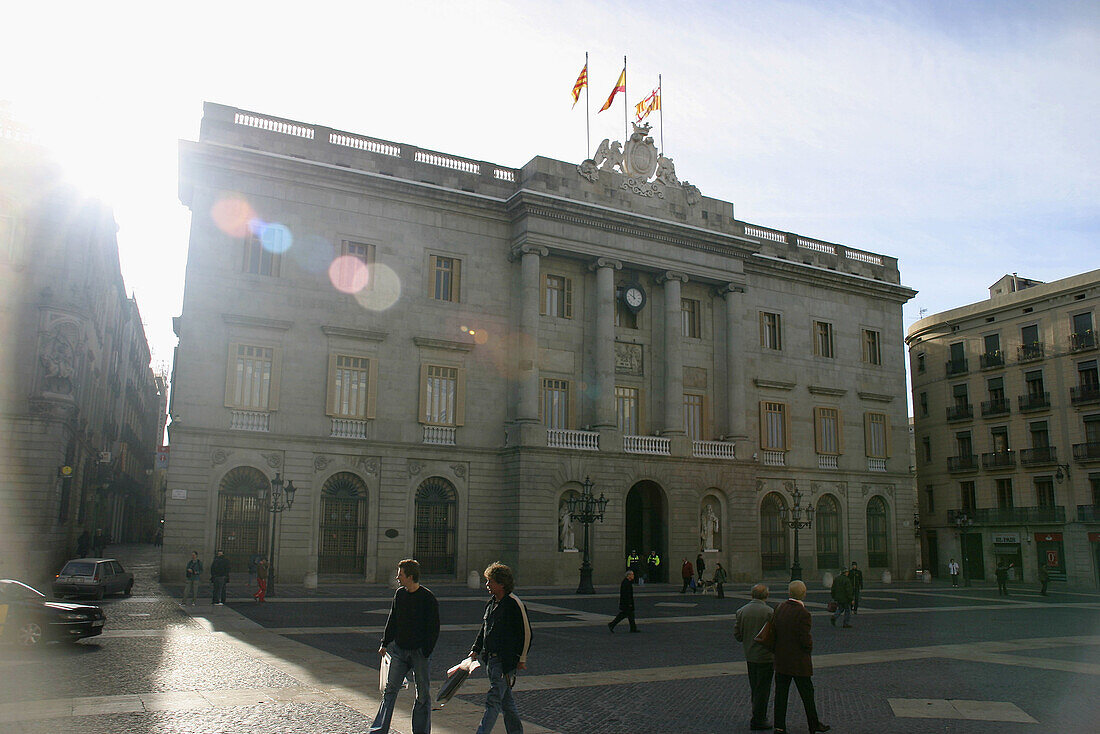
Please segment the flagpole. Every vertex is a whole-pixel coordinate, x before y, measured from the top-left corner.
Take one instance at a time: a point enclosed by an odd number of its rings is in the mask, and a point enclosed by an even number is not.
[[[588,65],[588,53],[586,50],[585,72],[586,78],[585,82],[586,110],[586,160],[591,157],[590,134],[590,120],[589,97],[589,87],[588,78],[589,74]]]
[[[663,100],[661,99],[663,95],[662,82],[661,74],[659,74],[658,95],[658,101],[660,112],[661,138],[661,154],[664,155],[665,151],[663,136]]]
[[[628,100],[626,74],[627,57],[624,54],[623,82],[624,114],[624,146],[628,139],[628,135],[627,131],[628,127]]]

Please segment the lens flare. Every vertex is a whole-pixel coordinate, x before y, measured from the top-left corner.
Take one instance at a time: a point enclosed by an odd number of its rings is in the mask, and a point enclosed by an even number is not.
[[[290,231],[285,225],[275,222],[269,224],[258,219],[253,219],[249,223],[252,232],[259,236],[262,247],[266,250],[275,254],[281,254],[290,249],[293,243],[293,237]]]
[[[242,238],[248,235],[250,222],[256,219],[256,214],[252,207],[244,198],[237,196],[228,196],[218,200],[211,209],[211,219],[219,229],[231,237]]]
[[[370,271],[368,266],[359,258],[349,255],[345,255],[334,259],[328,270],[329,278],[334,288],[346,294],[352,294],[357,293],[364,289],[370,283]]]
[[[401,282],[399,277],[393,269],[384,264],[377,263],[369,268],[369,288],[365,287],[355,293],[355,300],[365,309],[375,311],[384,311],[394,305],[400,297],[401,289]]]

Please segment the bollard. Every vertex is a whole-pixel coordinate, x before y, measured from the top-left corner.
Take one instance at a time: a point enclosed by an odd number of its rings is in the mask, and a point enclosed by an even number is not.
[[[923,583],[927,584],[931,584],[932,580],[932,575],[930,571],[924,571],[923,576]]]
[[[318,574],[314,571],[310,571],[305,574],[303,582],[304,587],[308,589],[314,589],[318,588]]]

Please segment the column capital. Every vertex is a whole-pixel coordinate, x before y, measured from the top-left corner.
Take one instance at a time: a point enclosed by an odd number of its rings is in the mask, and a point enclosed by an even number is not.
[[[530,254],[534,254],[540,257],[544,257],[548,256],[549,252],[548,248],[544,246],[533,245],[529,244],[521,244],[512,247],[509,253],[509,260],[514,262],[522,257],[522,255]]]
[[[743,294],[745,291],[744,285],[731,282],[718,287],[716,290],[718,295],[724,297],[734,296]]]
[[[617,271],[622,269],[622,262],[611,258],[606,258],[600,257],[589,265],[589,269],[593,271],[604,268],[610,268]]]
[[[657,276],[656,281],[663,284],[663,283],[674,280],[684,283],[688,282],[688,276],[682,273],[674,271],[666,271],[658,276]]]

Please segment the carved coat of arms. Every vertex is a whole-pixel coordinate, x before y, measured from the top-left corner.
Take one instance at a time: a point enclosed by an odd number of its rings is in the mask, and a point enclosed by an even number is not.
[[[651,128],[649,123],[633,123],[633,132],[625,145],[605,138],[597,148],[593,158],[586,160],[578,166],[578,172],[590,181],[598,181],[600,170],[609,171],[618,170],[625,178],[620,187],[642,196],[664,198],[664,192],[661,187],[683,187],[690,206],[699,202],[699,193],[697,188],[677,178],[673,160],[659,153],[652,137],[648,134]]]

